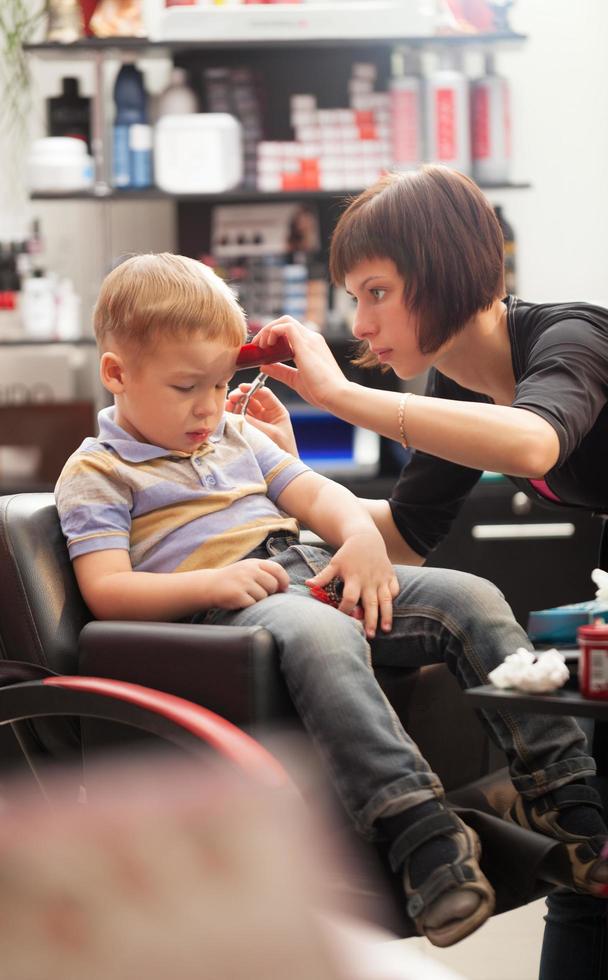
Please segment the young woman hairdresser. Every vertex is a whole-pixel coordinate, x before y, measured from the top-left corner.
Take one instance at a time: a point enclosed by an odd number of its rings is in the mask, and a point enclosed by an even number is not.
[[[425,396],[379,390],[347,382],[323,339],[285,316],[260,331],[259,344],[266,347],[286,335],[291,345],[296,366],[270,365],[263,370],[310,402],[355,425],[366,427],[416,450],[387,501],[368,501],[369,508],[383,533],[393,562],[419,565],[447,533],[463,502],[485,469],[506,474],[530,497],[608,512],[608,311],[582,303],[534,305],[504,294],[502,234],[489,202],[471,180],[444,167],[426,166],[416,172],[386,176],[355,199],[340,218],[331,244],[330,269],[334,283],[344,284],[356,304],[353,334],[363,344],[359,363],[386,366],[406,381],[430,369]],[[608,977],[608,900],[558,890],[550,895],[541,970],[543,980]],[[250,419],[292,450],[295,445],[286,412],[271,393],[262,391],[249,404]],[[557,805],[559,823],[566,829],[577,808],[574,798]]]

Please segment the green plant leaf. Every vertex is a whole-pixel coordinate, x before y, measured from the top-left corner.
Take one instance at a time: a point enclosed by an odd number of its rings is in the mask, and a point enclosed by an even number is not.
[[[6,134],[14,138],[23,137],[27,131],[28,116],[31,105],[31,74],[24,46],[31,38],[45,12],[45,4],[28,0],[1,0],[0,7],[0,79],[2,83],[3,98],[0,104],[0,124]]]

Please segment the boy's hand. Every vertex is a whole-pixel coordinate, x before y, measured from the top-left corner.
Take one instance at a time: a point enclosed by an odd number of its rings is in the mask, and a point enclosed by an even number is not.
[[[298,457],[298,451],[289,414],[285,407],[275,394],[266,387],[261,387],[249,402],[246,418],[249,422],[272,439],[280,448]],[[251,387],[250,383],[241,383],[238,387],[228,393],[225,407],[227,412],[238,414],[242,400]]]
[[[357,616],[357,607],[361,605],[363,612],[362,617],[367,638],[374,638],[379,620],[383,632],[389,632],[392,626],[393,600],[399,592],[399,585],[380,535],[374,531],[353,534],[336,553],[323,571],[306,582],[310,585],[323,586],[338,576],[344,583],[341,602],[338,608],[344,613]]]
[[[289,585],[289,577],[286,571],[277,563],[267,559],[245,559],[215,571],[212,588],[206,592],[204,607],[217,607],[225,609],[239,609],[248,607],[273,594],[286,591]]]

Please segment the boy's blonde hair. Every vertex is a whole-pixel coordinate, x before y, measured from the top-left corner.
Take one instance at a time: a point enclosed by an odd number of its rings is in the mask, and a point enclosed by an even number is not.
[[[125,260],[110,272],[103,281],[93,314],[95,334],[100,351],[111,349],[114,344],[142,353],[162,337],[179,338],[201,332],[206,340],[222,340],[229,346],[238,346],[245,341],[247,331],[244,314],[229,286],[209,267],[194,259],[166,252],[135,255]]]

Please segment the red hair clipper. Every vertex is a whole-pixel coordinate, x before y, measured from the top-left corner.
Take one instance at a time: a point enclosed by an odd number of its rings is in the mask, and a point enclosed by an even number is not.
[[[236,369],[239,370],[258,367],[262,365],[288,360],[293,357],[293,353],[286,337],[279,337],[275,345],[264,348],[259,347],[256,343],[248,343],[242,346],[236,361]]]
[[[308,585],[309,590],[313,598],[337,608],[341,602],[344,584],[343,580],[339,578],[334,578],[324,587],[316,585]]]

